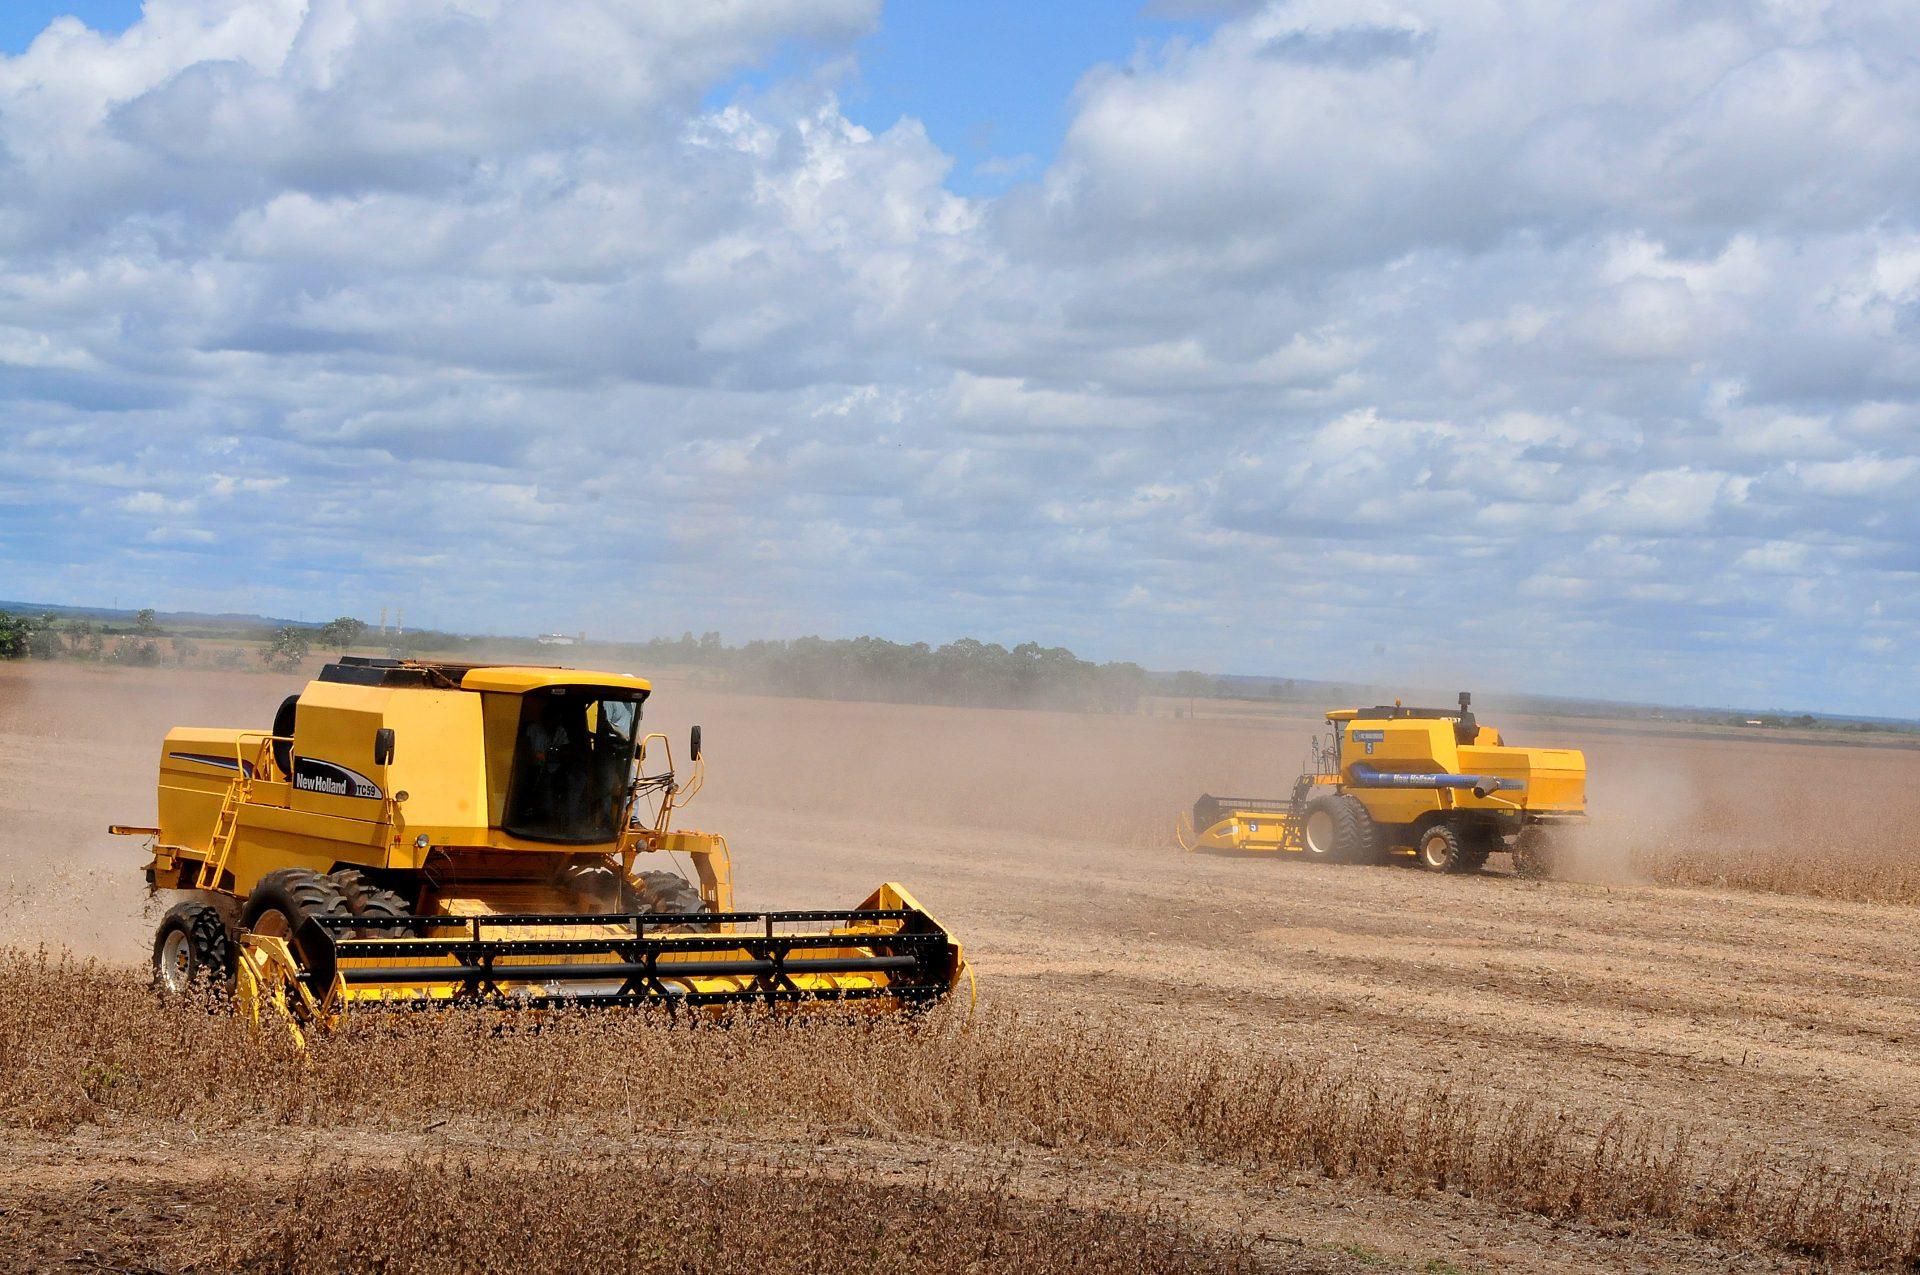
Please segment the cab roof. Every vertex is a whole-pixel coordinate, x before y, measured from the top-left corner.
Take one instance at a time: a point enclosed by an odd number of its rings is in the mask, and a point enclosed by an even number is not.
[[[1463,721],[1463,711],[1457,708],[1426,708],[1397,705],[1382,705],[1366,709],[1338,709],[1326,711],[1325,718],[1329,721],[1416,719],[1454,721]]]
[[[651,689],[650,681],[627,674],[557,667],[345,656],[325,666],[317,677],[319,681],[394,688],[452,689],[517,693],[558,686],[585,686],[633,691],[644,697]]]
[[[466,690],[519,692],[555,686],[588,686],[650,692],[651,686],[647,680],[625,674],[542,666],[487,666],[469,670],[460,680],[460,687]]]

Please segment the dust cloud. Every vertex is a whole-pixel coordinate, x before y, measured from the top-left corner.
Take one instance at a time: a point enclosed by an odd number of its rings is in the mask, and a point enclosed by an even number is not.
[[[0,943],[68,948],[80,955],[132,960],[144,958],[153,923],[139,870],[145,859],[142,840],[107,835],[108,824],[151,824],[155,819],[157,763],[163,734],[174,725],[268,726],[279,700],[299,687],[299,677],[189,670],[125,669],[27,662],[0,666]]]
[[[1696,799],[1689,776],[1637,755],[1605,759],[1596,770],[1596,759],[1589,754],[1589,808],[1605,815],[1584,826],[1557,833],[1568,851],[1558,859],[1554,874],[1564,879],[1606,884],[1637,884],[1651,881],[1644,853],[1672,831],[1674,820],[1693,808]]]
[[[709,771],[705,789],[681,822],[730,836],[742,906],[847,906],[888,878],[933,891],[945,907],[992,921],[982,900],[1010,874],[1031,873],[1037,891],[1059,875],[1147,880],[1193,873],[1195,863],[1172,848],[1173,821],[1199,795],[1279,796],[1288,792],[1322,719],[1307,707],[1201,701],[1194,717],[1170,700],[1151,713],[1109,714],[802,700],[727,693],[702,674],[658,676],[644,726],[667,733],[684,768],[687,727],[703,725]],[[1920,750],[1784,743],[1517,717],[1498,722],[1512,743],[1585,747],[1593,818],[1563,875],[1610,884],[1681,882],[1888,901],[1920,901],[1920,877],[1902,833],[1920,818]],[[140,876],[141,842],[105,834],[108,823],[152,823],[159,741],[175,724],[266,728],[276,706],[305,676],[246,671],[122,669],[30,662],[0,666],[0,943],[56,945],[119,960],[144,960],[153,922]],[[1889,796],[1892,808],[1821,800],[1819,793],[1864,783]],[[1283,877],[1254,877],[1265,888],[1287,888]]]

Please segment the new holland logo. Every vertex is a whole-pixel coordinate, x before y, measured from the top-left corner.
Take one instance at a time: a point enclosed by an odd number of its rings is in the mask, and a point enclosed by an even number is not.
[[[380,788],[361,774],[332,763],[304,757],[295,757],[293,767],[293,783],[298,790],[322,794],[369,800],[380,800],[383,794]]]

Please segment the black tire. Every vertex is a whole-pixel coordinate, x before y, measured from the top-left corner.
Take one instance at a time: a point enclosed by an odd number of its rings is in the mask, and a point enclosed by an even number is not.
[[[1307,804],[1303,834],[1307,856],[1329,862],[1356,863],[1379,862],[1383,856],[1383,839],[1379,828],[1361,800],[1351,794],[1333,794],[1313,799]]]
[[[1538,825],[1523,827],[1511,846],[1512,864],[1516,875],[1537,879],[1552,878],[1560,869],[1560,848],[1555,837],[1545,828]]]
[[[1384,860],[1384,837],[1364,803],[1357,797],[1350,794],[1335,796],[1336,840],[1340,860],[1351,863],[1376,863]]]
[[[247,898],[241,917],[242,931],[286,938],[311,987],[324,987],[332,978],[332,946],[324,933],[310,922],[317,917],[349,917],[354,915],[343,892],[330,876],[309,869],[293,868],[275,871],[261,878]]]
[[[174,905],[164,916],[156,932],[153,950],[154,986],[167,995],[186,995],[201,987],[222,995],[230,989],[235,970],[236,952],[234,937],[219,911],[207,903],[191,900]]]
[[[292,737],[295,733],[299,694],[286,696],[276,712],[273,727],[274,741],[271,748],[278,774],[285,779],[291,780],[293,742]]]
[[[676,872],[656,871],[640,873],[636,883],[629,891],[629,901],[634,911],[643,913],[685,915],[706,911],[705,904],[698,889]]]
[[[1460,829],[1446,823],[1436,823],[1421,833],[1416,846],[1416,860],[1424,870],[1443,873],[1459,873],[1469,871],[1478,866]]]
[[[1504,840],[1497,826],[1483,823],[1468,824],[1459,830],[1463,843],[1462,872],[1477,872],[1482,870],[1491,854],[1505,848]]]
[[[396,892],[373,884],[359,869],[336,869],[328,877],[343,897],[350,912],[355,916],[402,917],[413,915],[412,909],[403,897]],[[361,937],[402,937],[410,932],[409,927],[377,926],[354,932]]]
[[[573,896],[579,911],[589,915],[615,913],[623,910],[622,875],[605,865],[573,865],[563,870],[557,882],[559,886]]]

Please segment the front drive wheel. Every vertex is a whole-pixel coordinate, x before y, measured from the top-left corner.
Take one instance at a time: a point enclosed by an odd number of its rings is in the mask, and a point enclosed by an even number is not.
[[[1330,801],[1323,800],[1310,804],[1307,810],[1304,823],[1303,838],[1307,854],[1313,858],[1331,861],[1337,858],[1336,825]]]
[[[630,891],[633,909],[638,912],[656,914],[693,914],[705,911],[705,905],[698,888],[677,873],[669,871],[653,871],[639,873],[634,889]]]
[[[1341,793],[1316,799],[1307,806],[1303,835],[1306,850],[1311,857],[1328,861],[1350,863],[1376,863],[1381,857],[1381,838],[1379,829],[1363,802],[1351,794]]]
[[[308,986],[321,990],[332,980],[332,942],[311,921],[315,918],[345,918],[355,915],[339,883],[327,875],[309,869],[291,868],[278,870],[262,877],[248,896],[241,915],[241,928],[249,933],[286,940]]]
[[[156,932],[153,954],[154,985],[167,995],[185,995],[198,988],[209,988],[222,993],[230,989],[234,968],[235,951],[231,933],[218,910],[206,903],[191,901],[179,903],[165,914]]]

